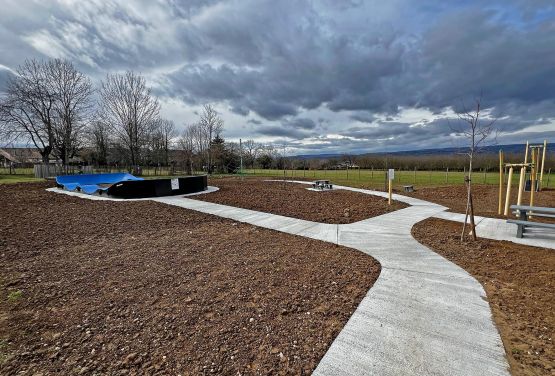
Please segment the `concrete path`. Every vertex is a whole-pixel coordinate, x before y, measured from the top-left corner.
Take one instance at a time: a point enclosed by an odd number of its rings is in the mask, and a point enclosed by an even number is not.
[[[483,287],[465,271],[417,242],[409,233],[415,223],[443,212],[445,207],[408,197],[395,195],[395,199],[409,203],[413,206],[377,217],[346,225],[324,224],[174,196],[152,199],[155,201],[219,216],[283,232],[340,244],[360,250],[377,259],[382,265],[381,274],[322,359],[314,373],[320,375],[509,375],[504,349],[498,332],[492,320],[491,313]],[[349,188],[356,191],[381,195],[386,193]]]
[[[314,374],[322,375],[509,375],[504,349],[498,332],[492,320],[491,312],[482,286],[465,271],[417,242],[410,233],[413,224],[443,211],[445,207],[402,196],[416,205],[388,214],[347,225],[324,224],[206,202],[173,197],[155,199],[155,201],[190,209],[292,234],[336,243],[358,249],[377,259],[383,265],[380,276],[322,359]]]
[[[528,228],[524,238],[516,238],[517,224],[508,223],[503,219],[475,216],[476,227],[477,235],[483,238],[495,240],[504,240],[519,244],[546,248],[555,249],[555,234],[551,229]],[[413,206],[428,205],[432,203],[412,197],[395,194],[391,195],[394,200],[406,203]],[[432,217],[464,223],[464,214],[441,211],[433,215]],[[340,186],[334,185],[334,189],[342,189],[384,197],[388,197],[387,192],[376,191],[361,189],[345,186]],[[312,184],[311,182],[290,180],[289,182],[305,184]]]
[[[507,223],[505,219],[492,218],[475,216],[476,228],[476,233],[478,237],[496,240],[504,240],[519,244],[546,248],[555,249],[555,233],[551,229],[531,228],[527,228],[525,233],[524,238],[516,238],[517,228],[517,224]],[[434,217],[463,223],[465,215],[460,213],[442,212],[434,215]]]

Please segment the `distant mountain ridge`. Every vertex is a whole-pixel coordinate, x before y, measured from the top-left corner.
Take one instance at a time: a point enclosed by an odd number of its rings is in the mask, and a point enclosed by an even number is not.
[[[437,148],[429,149],[413,150],[390,152],[378,152],[353,154],[349,153],[337,154],[330,153],[324,154],[317,154],[311,155],[307,154],[294,156],[291,158],[310,159],[319,159],[340,158],[346,155],[361,156],[391,155],[394,156],[426,156],[449,155],[464,153],[467,148],[448,147],[450,148]],[[503,145],[496,145],[486,146],[480,149],[479,154],[495,154],[502,150],[506,154],[524,154],[525,148],[525,144],[507,144]],[[551,151],[555,150],[555,143],[548,143],[547,151]]]

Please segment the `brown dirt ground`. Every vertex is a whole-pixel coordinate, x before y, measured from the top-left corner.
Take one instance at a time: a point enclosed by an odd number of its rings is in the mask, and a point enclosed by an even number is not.
[[[461,224],[437,219],[428,219],[413,226],[412,234],[420,242],[463,268],[479,280],[484,287],[496,322],[502,337],[513,375],[555,375],[555,250],[519,245],[511,242],[480,239],[475,242],[460,243]]]
[[[419,188],[414,193],[401,193],[439,204],[447,207],[455,212],[464,213],[466,209],[466,187],[463,185]],[[498,186],[490,185],[476,185],[473,185],[473,203],[476,215],[491,217],[498,217]],[[555,207],[555,190],[551,189],[548,189],[535,193],[534,206]],[[511,204],[516,204],[517,200],[517,192],[514,186],[511,195]],[[530,192],[525,192],[523,200],[523,205],[529,205]]]
[[[351,223],[407,207],[404,203],[393,201],[390,207],[386,198],[344,190],[331,190],[318,192],[307,190],[308,185],[283,182],[274,182],[261,179],[215,178],[209,180],[209,185],[218,187],[219,191],[213,193],[196,196],[195,199],[254,210],[323,223],[342,224]]]
[[[326,243],[279,233],[175,207],[147,201],[133,202],[90,201],[43,191],[47,184],[0,185],[0,368],[0,374],[209,374],[310,374],[379,274],[380,266],[375,260],[360,252]]]

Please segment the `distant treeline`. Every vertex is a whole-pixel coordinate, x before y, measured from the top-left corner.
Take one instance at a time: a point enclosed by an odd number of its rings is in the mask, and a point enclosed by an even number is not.
[[[291,158],[287,161],[291,169],[344,169],[348,168],[375,169],[380,169],[393,168],[405,170],[444,170],[448,168],[454,171],[463,171],[468,165],[468,156],[457,154],[452,155],[417,155],[413,156],[405,155],[401,156],[391,155],[372,155],[352,156],[346,155],[342,157],[332,158],[317,158],[311,159]],[[474,170],[480,170],[494,171],[499,169],[499,155],[489,153],[487,154],[477,154],[474,158]],[[524,150],[521,154],[513,153],[504,155],[504,161],[507,163],[522,163],[524,160]],[[545,169],[555,168],[555,152],[548,149],[546,160]]]

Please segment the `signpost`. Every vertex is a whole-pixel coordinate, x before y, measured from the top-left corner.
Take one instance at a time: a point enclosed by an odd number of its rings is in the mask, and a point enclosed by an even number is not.
[[[392,183],[394,179],[394,169],[389,169],[388,172],[388,204],[391,205],[392,201]]]

